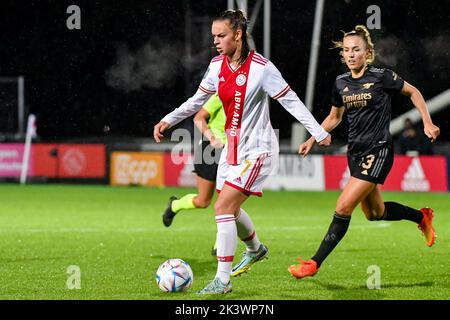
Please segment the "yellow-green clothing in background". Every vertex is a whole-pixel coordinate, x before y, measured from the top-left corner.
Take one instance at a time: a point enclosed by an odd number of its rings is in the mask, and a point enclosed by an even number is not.
[[[203,107],[210,115],[210,116],[207,122],[208,127],[216,138],[221,140],[224,145],[226,143],[225,126],[226,119],[222,104],[217,94],[213,94]]]

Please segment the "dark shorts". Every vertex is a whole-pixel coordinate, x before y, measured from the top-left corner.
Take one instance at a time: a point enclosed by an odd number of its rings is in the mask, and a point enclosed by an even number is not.
[[[350,170],[351,176],[359,179],[377,184],[383,184],[385,181],[392,167],[394,159],[394,152],[393,147],[390,145],[380,148],[375,148],[363,156],[356,156],[351,154],[347,154],[349,168]]]
[[[222,149],[216,149],[212,147],[208,141],[201,141],[201,148],[195,148],[194,153],[194,168],[193,172],[197,174],[201,178],[211,181],[216,181],[218,166]]]

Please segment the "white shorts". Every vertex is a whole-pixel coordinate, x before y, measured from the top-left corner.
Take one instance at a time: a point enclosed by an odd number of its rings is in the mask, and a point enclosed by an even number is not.
[[[243,161],[238,165],[229,165],[226,161],[226,159],[221,158],[218,169],[216,183],[216,191],[220,193],[224,185],[225,184],[238,190],[247,195],[255,195],[261,197],[262,195],[263,184],[266,179],[273,171],[273,157],[268,155],[266,152],[255,159],[247,159]]]

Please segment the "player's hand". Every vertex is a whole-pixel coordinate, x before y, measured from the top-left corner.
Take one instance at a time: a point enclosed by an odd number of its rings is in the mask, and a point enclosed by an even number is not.
[[[224,145],[220,139],[218,139],[213,135],[211,135],[210,139],[210,143],[215,149],[219,149],[224,147]]]
[[[321,146],[326,147],[331,145],[331,136],[329,133],[326,138],[320,141],[319,144]]]
[[[309,138],[307,141],[300,145],[298,153],[302,155],[304,156],[302,157],[306,157],[308,153],[309,153],[313,146],[315,142],[315,141],[314,137]]]
[[[160,143],[162,138],[164,138],[164,135],[162,134],[165,130],[169,128],[170,124],[166,122],[162,121],[160,122],[154,126],[154,133],[153,131],[155,141],[158,143]]]
[[[213,136],[212,135],[210,142],[211,145],[216,149],[220,149],[224,147],[224,145],[221,141],[220,139],[217,139]]]
[[[437,138],[440,134],[440,130],[439,127],[435,126],[435,125],[431,123],[429,124],[425,124],[424,127],[424,132],[427,137],[431,139],[431,142],[435,142]]]

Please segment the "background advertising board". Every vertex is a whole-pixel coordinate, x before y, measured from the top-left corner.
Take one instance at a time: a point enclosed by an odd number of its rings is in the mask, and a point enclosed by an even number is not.
[[[446,157],[437,156],[421,156],[417,157],[399,156],[395,156],[393,166],[383,186],[380,187],[384,190],[425,192],[432,191],[447,191],[448,189]],[[324,156],[325,172],[325,186],[327,190],[341,190],[346,184],[350,176],[346,156]]]
[[[110,180],[112,185],[132,185],[155,186],[163,186],[164,182],[164,156],[162,153],[142,152],[113,152],[111,155]]]
[[[175,156],[171,153],[164,153],[164,173],[165,171],[164,184],[166,186],[175,186],[192,187],[196,187],[196,174],[192,172],[194,169],[193,161],[194,159],[192,154],[185,153],[182,155],[177,155]]]
[[[296,154],[281,154],[279,157],[279,163],[278,168],[273,175],[269,176],[265,183],[265,189],[280,190],[315,190],[319,191],[324,190],[325,186],[324,167],[323,157],[320,155],[311,155],[305,158]]]

